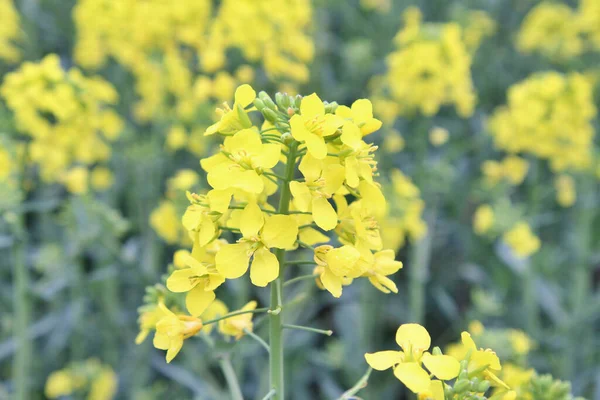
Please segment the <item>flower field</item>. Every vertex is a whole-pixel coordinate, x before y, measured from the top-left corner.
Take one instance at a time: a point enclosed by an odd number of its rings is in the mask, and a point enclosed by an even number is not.
[[[0,399],[29,400],[47,399],[348,400],[567,400],[600,400],[600,0],[176,0],[0,0]]]

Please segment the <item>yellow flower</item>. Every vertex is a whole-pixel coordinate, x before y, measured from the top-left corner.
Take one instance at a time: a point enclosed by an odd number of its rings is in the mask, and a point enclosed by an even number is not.
[[[296,114],[290,119],[291,133],[295,139],[306,144],[309,154],[318,159],[324,159],[327,155],[327,147],[325,143],[325,138],[335,134],[340,126],[343,124],[343,119],[333,114],[326,114],[324,105],[320,98],[314,93],[301,99],[300,114]]]
[[[382,122],[373,117],[373,110],[372,103],[367,99],[359,99],[354,102],[350,108],[343,105],[338,106],[335,112],[337,116],[351,120],[360,129],[361,137],[363,137],[381,128]],[[343,139],[343,134],[342,135],[342,141]]]
[[[359,267],[360,252],[354,247],[349,245],[345,245],[339,248],[334,248],[328,245],[322,245],[314,249],[314,259],[318,266],[322,267],[318,272],[320,273],[319,280],[323,287],[335,297],[340,297],[342,293],[342,286],[349,283],[348,279],[358,278],[363,272]]]
[[[281,152],[281,145],[271,143],[262,143],[260,135],[255,129],[243,129],[226,139],[219,154],[201,160],[202,168],[208,172],[207,178],[208,182],[214,189],[223,190],[234,188],[243,190],[250,193],[261,194],[265,188],[264,179],[261,175],[278,164]]]
[[[497,376],[501,369],[502,368],[498,357],[495,352],[490,349],[478,349],[470,334],[467,332],[462,332],[461,337],[463,345],[469,359],[467,370],[469,374],[474,373],[478,371],[482,371],[484,377],[493,384],[491,385],[500,386],[506,389],[510,388],[501,380]]]
[[[46,397],[53,399],[72,394],[78,387],[78,386],[69,371],[65,370],[60,370],[54,372],[50,375],[46,381],[44,392]]]
[[[180,125],[173,125],[167,134],[166,142],[166,146],[168,150],[173,151],[180,150],[186,146],[188,140],[188,136],[184,127]]]
[[[429,131],[429,138],[430,142],[432,145],[437,147],[441,146],[447,142],[449,138],[449,133],[447,129],[440,127],[435,127]]]
[[[383,148],[386,152],[391,153],[395,153],[399,152],[403,150],[405,146],[405,142],[403,136],[397,131],[393,130],[385,134],[383,141]]]
[[[366,362],[374,369],[380,371],[393,368],[395,376],[414,393],[425,393],[430,391],[432,379],[421,364],[423,364],[431,374],[441,380],[449,380],[458,376],[460,368],[459,362],[451,356],[445,355],[432,355],[427,351],[431,345],[431,337],[425,328],[417,324],[403,324],[398,329],[396,335],[396,341],[403,351],[395,351],[391,350],[365,354]]]
[[[181,220],[174,203],[164,200],[159,203],[159,206],[152,211],[150,215],[150,224],[156,233],[168,243],[173,244],[182,242],[184,237],[187,237],[187,234],[181,225]]]
[[[560,175],[555,178],[554,184],[556,192],[557,202],[563,207],[571,207],[575,203],[576,199],[576,193],[575,182],[573,178],[569,175]]]
[[[0,26],[0,60],[5,60],[10,63],[17,62],[21,57],[19,49],[15,46],[15,42],[21,38],[22,32],[20,26],[20,20],[19,15],[14,5],[12,0],[0,0],[0,15],[2,15],[2,26]]]
[[[361,268],[364,272],[361,276],[368,278],[371,284],[384,293],[398,293],[398,290],[394,282],[389,278],[387,276],[395,273],[404,266],[401,261],[395,261],[395,252],[390,249],[379,251],[373,254],[370,250],[364,247],[358,247],[361,257],[359,261]]]
[[[167,197],[171,198],[175,198],[180,192],[189,190],[200,181],[200,177],[194,170],[188,169],[181,169],[172,177],[168,179],[167,184]]]
[[[252,312],[235,316],[219,321],[219,332],[226,336],[231,336],[238,340],[245,335],[245,331],[253,331]],[[238,311],[248,311],[256,309],[257,305],[257,301],[250,301]]]
[[[367,208],[363,207],[362,200],[354,201],[349,206],[344,195],[335,195],[334,198],[340,221],[335,231],[340,241],[344,244],[359,246],[365,246],[372,250],[381,250],[383,245],[378,221]]]
[[[444,387],[443,382],[439,380],[431,380],[430,386],[428,390],[418,394],[418,400],[445,400]]]
[[[494,225],[495,221],[495,217],[493,209],[490,205],[485,204],[479,206],[476,210],[474,214],[473,221],[473,228],[476,234],[482,235],[488,232]]]
[[[112,171],[106,167],[102,167],[98,166],[92,170],[90,179],[91,181],[91,185],[95,190],[100,191],[105,190],[109,188],[113,185],[114,181],[114,177]]]
[[[513,228],[504,234],[503,239],[512,249],[517,256],[525,258],[537,252],[541,245],[540,239],[532,233],[530,226],[524,222],[518,222]]]
[[[266,217],[256,203],[249,203],[244,209],[240,217],[240,231],[243,236],[237,243],[224,245],[216,254],[216,268],[226,279],[236,279],[245,274],[248,269],[250,259],[253,258],[250,270],[250,279],[254,285],[264,287],[279,276],[279,262],[275,255],[271,253],[270,248],[289,249],[293,248],[298,235],[298,228],[297,223],[293,216],[279,214]]]
[[[509,338],[512,346],[515,353],[521,355],[525,355],[529,353],[531,349],[535,347],[535,343],[525,332],[515,329],[511,329],[509,333]]]
[[[206,130],[205,135],[211,135],[217,133],[228,135],[234,134],[240,130],[250,128],[252,124],[247,114],[246,108],[251,105],[256,97],[256,93],[249,84],[243,84],[236,89],[235,93],[235,97],[233,108],[230,108],[225,102],[222,109],[217,109],[220,119],[218,122],[212,125]]]
[[[156,331],[153,342],[154,347],[163,350],[167,350],[166,359],[167,363],[170,363],[174,357],[178,354],[182,347],[184,340],[197,334],[201,330],[203,325],[201,320],[197,318],[184,315],[177,315],[167,308],[163,303],[159,303],[159,306],[165,315],[156,323]]]
[[[504,171],[504,174],[510,183],[514,185],[518,185],[523,182],[524,179],[527,174],[529,167],[529,163],[522,158],[515,156],[507,156],[502,162],[502,167]]]
[[[88,189],[88,172],[87,168],[83,167],[74,167],[65,174],[63,178],[63,182],[70,193],[79,195],[87,193]]]
[[[209,202],[211,192],[205,196],[194,194],[187,192],[186,194],[191,204],[187,208],[181,220],[183,226],[194,240],[194,244],[201,247],[206,245],[218,236],[218,221],[221,216],[221,213],[208,207],[204,203]],[[227,199],[224,208],[227,209],[231,195],[226,195]],[[222,212],[226,211],[221,208],[220,211]]]
[[[193,253],[188,255],[185,254],[181,256],[187,268],[175,270],[166,281],[166,285],[169,290],[176,293],[183,292],[187,292],[186,299],[186,308],[191,315],[196,317],[201,315],[215,299],[215,295],[214,290],[226,280],[216,269],[215,265],[202,262]]]
[[[336,228],[338,221],[338,217],[336,212],[328,200],[342,185],[344,181],[344,168],[338,164],[324,164],[319,160],[308,154],[302,160],[299,167],[305,178],[304,182],[294,181],[290,182],[290,190],[293,196],[294,204],[298,210],[305,212],[311,212],[315,223],[321,228],[325,230],[330,230]]]
[[[162,308],[155,304],[150,305],[146,306],[140,308],[140,313],[138,321],[140,327],[140,331],[135,339],[135,344],[141,344],[147,337],[151,331],[156,329],[156,324],[165,314]]]
[[[112,400],[116,393],[118,386],[118,379],[116,373],[109,367],[104,367],[99,373],[99,375],[93,379],[87,399],[88,400]]]

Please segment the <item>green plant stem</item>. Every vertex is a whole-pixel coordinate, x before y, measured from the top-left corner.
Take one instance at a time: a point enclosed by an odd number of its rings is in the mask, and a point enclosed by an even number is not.
[[[275,389],[271,389],[263,398],[263,400],[267,400],[271,399],[275,396],[276,392],[276,390]]]
[[[30,298],[28,293],[29,279],[25,257],[25,251],[26,247],[23,223],[23,217],[20,213],[16,218],[15,224],[16,240],[13,250],[14,282],[14,297],[15,327],[14,333],[17,346],[15,358],[13,366],[13,380],[15,387],[15,400],[25,400],[29,399],[29,394],[27,380],[30,375],[31,359],[31,343],[27,332],[30,318],[30,306],[29,302]]]
[[[283,317],[282,312],[270,313],[270,352],[269,356],[270,374],[270,387],[276,391],[274,399],[279,400],[284,400],[285,396],[284,375],[284,364],[283,337],[282,333],[283,325]],[[292,142],[289,147],[289,152],[285,169],[284,177],[278,209],[278,214],[288,214],[291,196],[289,184],[293,179],[296,159],[297,142]],[[276,254],[277,259],[280,266],[280,272],[278,278],[270,284],[271,290],[271,310],[282,310],[283,286],[283,279],[286,253],[284,249],[277,249]]]
[[[431,254],[432,243],[432,239],[434,232],[435,210],[429,221],[426,234],[414,245],[412,255],[412,264],[409,270],[410,322],[421,324],[423,323],[425,314],[425,286],[427,278]]]
[[[228,355],[222,357],[219,361],[220,366],[226,380],[232,400],[243,400],[243,397],[241,389],[230,359]]]
[[[284,281],[283,287],[286,287],[291,284],[301,281],[306,280],[318,278],[319,274],[310,274],[312,275],[307,275],[299,276],[295,278],[289,280],[285,282]]]
[[[231,317],[244,314],[255,313],[261,313],[269,311],[271,311],[267,308],[257,308],[259,309],[249,310],[242,310],[233,312],[211,320],[205,321],[203,321],[203,325],[207,325],[212,324]]]
[[[253,339],[261,345],[267,352],[268,353],[270,353],[270,349],[268,344],[259,336],[246,328],[244,328],[243,331],[246,335]]]
[[[337,400],[348,400],[350,399],[361,390],[367,386],[368,380],[372,371],[372,367],[369,367],[365,374],[360,378],[354,386],[347,391],[342,394]]]
[[[332,336],[333,332],[332,330],[325,330],[309,327],[304,326],[287,324],[283,324],[283,328],[286,329],[291,329],[307,331],[309,332],[321,334],[328,336]]]

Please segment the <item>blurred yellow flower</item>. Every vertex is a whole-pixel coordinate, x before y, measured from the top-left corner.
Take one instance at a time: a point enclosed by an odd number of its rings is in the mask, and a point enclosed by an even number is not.
[[[524,222],[518,222],[508,232],[504,233],[503,238],[506,244],[510,246],[517,256],[525,258],[537,252],[541,245],[540,239],[533,234],[529,225]]]

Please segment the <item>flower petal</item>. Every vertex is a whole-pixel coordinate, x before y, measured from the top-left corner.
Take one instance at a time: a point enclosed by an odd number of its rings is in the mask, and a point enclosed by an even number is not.
[[[212,303],[216,297],[214,291],[206,291],[203,285],[199,285],[189,291],[186,297],[186,307],[188,311],[192,316],[197,317],[201,315],[208,307]]]
[[[315,223],[321,228],[327,231],[334,229],[337,225],[338,217],[332,205],[328,201],[328,200],[322,197],[314,197],[312,200],[312,213]]]
[[[268,217],[264,225],[261,235],[261,240],[268,248],[273,247],[283,249],[290,249],[294,247],[298,234],[298,225],[296,220],[293,216],[287,215],[273,215]]]
[[[251,282],[256,286],[263,287],[277,278],[279,274],[279,263],[276,256],[266,248],[262,247],[254,253],[254,258],[251,266],[250,273]]]
[[[245,108],[253,102],[256,97],[256,93],[251,86],[247,84],[243,84],[237,88],[235,92],[234,98],[235,103],[240,105]]]
[[[432,355],[428,353],[423,353],[422,361],[425,366],[433,375],[442,380],[448,380],[456,378],[460,371],[460,363],[455,358],[448,355]]]
[[[406,351],[411,350],[407,347],[411,346],[412,350],[423,351],[428,350],[431,344],[431,339],[429,334],[425,328],[418,324],[411,323],[407,324],[404,324],[399,327],[396,333],[396,341],[398,345]]]
[[[241,277],[247,271],[250,257],[249,248],[246,243],[236,243],[234,244],[228,244],[223,246],[217,253],[215,259],[217,269],[226,279],[235,279]]]
[[[430,386],[431,380],[427,372],[416,362],[409,362],[407,363],[399,363],[394,369],[394,375],[410,390],[414,393],[426,392]]]
[[[264,223],[264,217],[263,213],[258,205],[254,202],[249,202],[246,206],[242,212],[240,219],[240,229],[242,233],[245,238],[249,238],[257,236],[259,231],[263,227]]]
[[[386,370],[403,361],[403,353],[399,351],[394,351],[390,350],[388,351],[382,351],[374,353],[366,353],[365,358],[368,364],[374,369],[380,371]]]

